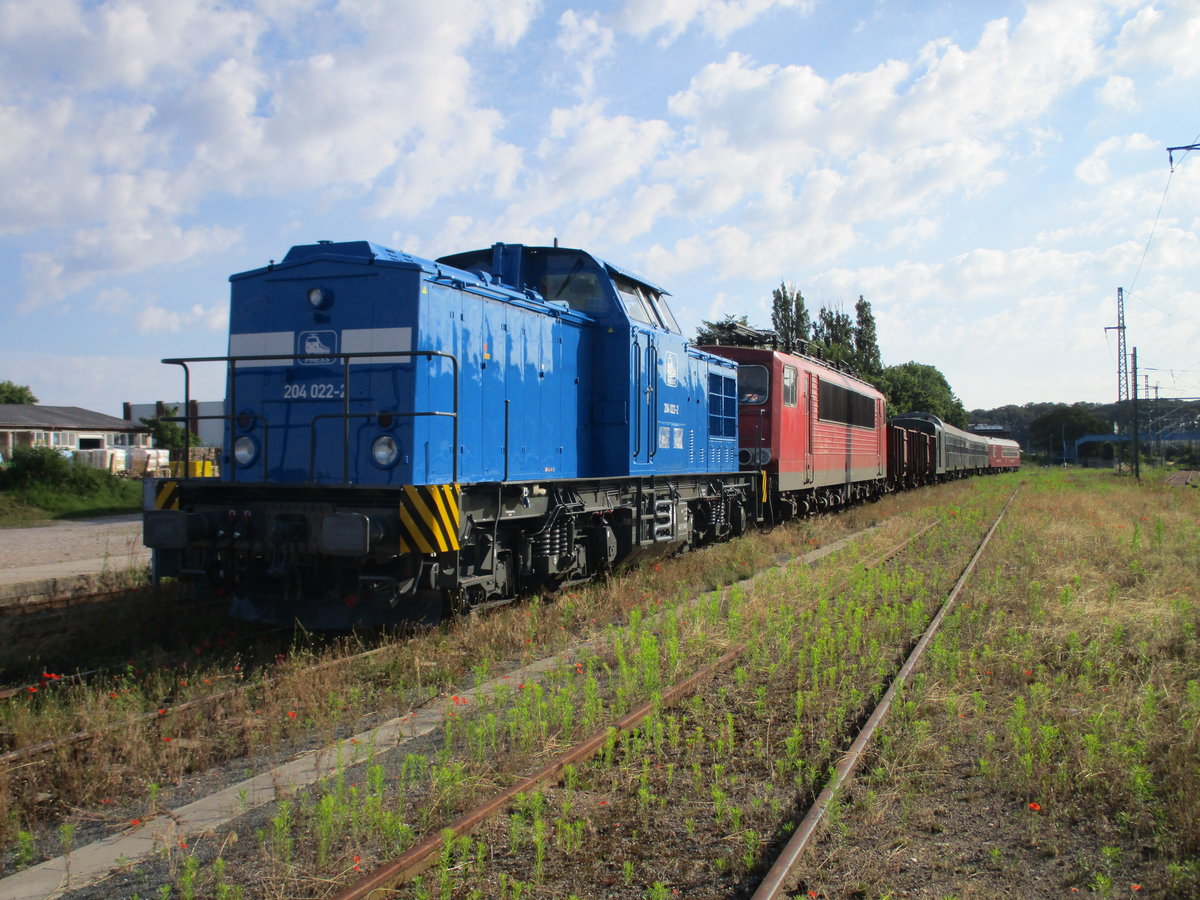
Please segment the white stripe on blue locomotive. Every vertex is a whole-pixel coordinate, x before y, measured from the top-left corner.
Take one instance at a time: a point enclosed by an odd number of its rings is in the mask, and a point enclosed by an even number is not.
[[[340,352],[336,345],[323,344],[325,350],[311,351],[311,345],[306,336],[320,338],[322,331],[290,331],[230,334],[229,356],[282,356],[297,353],[296,363],[303,364],[306,356],[315,356],[329,363],[340,361],[320,356],[321,353],[367,353],[385,351],[408,352],[412,350],[412,330],[409,326],[396,328],[344,329],[340,332]],[[402,356],[372,356],[353,359],[353,365],[374,364],[391,364],[407,362],[409,358]],[[251,360],[239,361],[238,368],[268,367],[288,365],[289,361],[285,359]]]

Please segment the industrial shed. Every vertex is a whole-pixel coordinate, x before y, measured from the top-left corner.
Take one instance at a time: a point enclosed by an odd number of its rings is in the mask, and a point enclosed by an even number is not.
[[[65,407],[24,404],[0,404],[0,457],[9,460],[14,449],[21,447],[48,446],[66,451],[83,450],[99,450],[114,447],[150,447],[149,429],[138,423],[77,407]]]

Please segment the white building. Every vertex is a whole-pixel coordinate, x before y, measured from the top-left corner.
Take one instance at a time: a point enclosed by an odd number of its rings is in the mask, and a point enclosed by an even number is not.
[[[148,448],[150,444],[149,430],[139,422],[114,417],[77,407],[62,407],[31,404],[0,404],[0,457],[9,460],[14,449],[21,447],[46,446],[66,451],[137,447]]]

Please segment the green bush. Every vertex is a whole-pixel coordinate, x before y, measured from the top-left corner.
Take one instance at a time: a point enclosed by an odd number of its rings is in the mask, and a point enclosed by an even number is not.
[[[0,471],[0,488],[10,491],[24,502],[49,512],[63,514],[88,512],[135,511],[140,507],[141,483],[120,478],[105,471],[86,467],[48,447],[40,446],[14,449],[11,460]]]
[[[38,485],[70,491],[87,496],[103,490],[114,477],[107,472],[88,468],[48,447],[38,446],[17,448],[13,451],[12,458],[4,473],[7,484],[16,490]]]

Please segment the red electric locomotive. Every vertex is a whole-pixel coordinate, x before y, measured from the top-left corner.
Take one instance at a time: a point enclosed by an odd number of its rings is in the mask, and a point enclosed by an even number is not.
[[[762,472],[764,495],[771,497],[774,516],[780,520],[883,494],[887,489],[887,434],[884,396],[873,386],[811,357],[747,346],[710,346],[702,349],[738,362],[738,423],[740,468]]]

